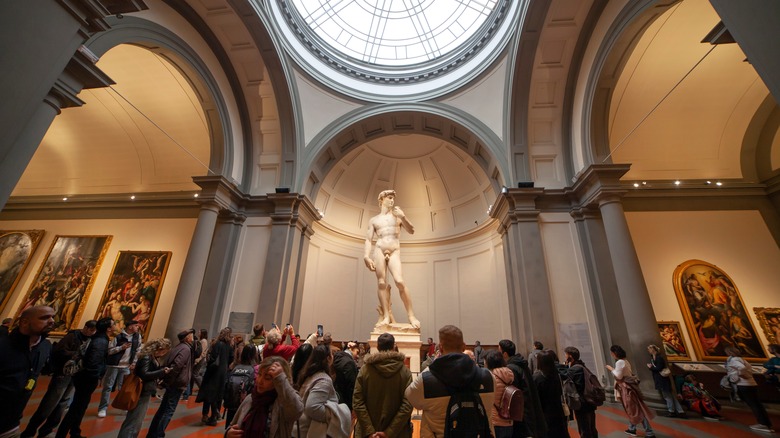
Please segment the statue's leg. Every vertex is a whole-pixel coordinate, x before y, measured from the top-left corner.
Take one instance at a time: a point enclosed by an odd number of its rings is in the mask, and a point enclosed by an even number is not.
[[[393,277],[398,288],[401,299],[404,304],[410,324],[416,328],[420,328],[420,321],[416,318],[413,310],[413,306],[410,293],[408,289],[405,285],[401,271],[400,251],[395,251],[391,256],[388,262],[388,269]]]
[[[386,277],[387,268],[384,262],[384,258],[380,252],[380,256],[375,258],[375,264],[378,283],[378,293],[380,318],[377,325],[383,325],[391,323],[389,310],[390,308],[390,285],[387,284]]]

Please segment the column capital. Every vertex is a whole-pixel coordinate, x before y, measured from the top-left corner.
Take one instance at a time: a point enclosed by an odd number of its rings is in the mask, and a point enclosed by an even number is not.
[[[80,25],[79,32],[86,38],[95,33],[107,30],[111,28],[105,20],[107,16],[136,12],[148,9],[148,7],[143,0],[59,0],[61,7],[67,11]]]
[[[491,208],[489,214],[490,217],[498,220],[500,224],[499,231],[502,234],[506,232],[511,225],[520,222],[536,222],[541,211],[537,206],[537,201],[544,193],[544,188],[529,188],[525,189],[515,188],[505,188],[498,196]]]
[[[614,202],[617,197],[617,201],[628,191],[620,184],[620,178],[631,169],[629,164],[593,164],[577,175],[575,183],[572,188],[568,189],[567,193],[575,203],[581,206],[585,206],[602,205],[603,202]]]

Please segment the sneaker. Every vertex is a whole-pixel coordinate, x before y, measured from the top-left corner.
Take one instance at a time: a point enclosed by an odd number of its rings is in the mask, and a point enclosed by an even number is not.
[[[98,418],[102,418],[106,417],[107,413],[107,411],[105,410],[99,410],[97,414],[97,415]]]
[[[716,417],[708,416],[704,416],[703,418],[708,421],[720,421],[722,417]]]
[[[760,424],[757,424],[749,426],[752,430],[760,432],[770,433],[774,433],[774,430],[770,428],[767,426]]]
[[[629,429],[627,429],[626,431],[625,429],[625,434],[630,435],[628,436],[636,437],[638,436],[635,430],[633,431]]]

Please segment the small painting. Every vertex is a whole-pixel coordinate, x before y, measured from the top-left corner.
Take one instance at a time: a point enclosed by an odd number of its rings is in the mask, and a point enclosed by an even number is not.
[[[5,307],[24,272],[44,234],[44,230],[32,230],[16,231],[0,230],[0,314],[5,308]]]
[[[663,349],[665,354],[670,361],[690,361],[691,359],[685,344],[681,329],[680,323],[676,321],[657,321],[660,336],[663,342]]]
[[[112,317],[120,329],[124,329],[126,321],[134,320],[138,321],[143,339],[148,339],[148,335],[157,305],[172,253],[168,251],[119,251],[96,314],[95,319],[106,317]]]
[[[700,260],[688,260],[677,267],[673,274],[673,285],[695,353],[700,361],[726,361],[725,347],[732,346],[738,348],[744,359],[755,362],[766,360],[766,354],[735,283],[725,272],[713,264]]]
[[[54,240],[22,304],[17,311],[17,317],[24,309],[37,305],[47,305],[55,310],[55,326],[51,333],[55,335],[64,335],[70,330],[78,327],[79,321],[98,272],[113,236],[68,236],[56,235]]]
[[[753,309],[764,332],[767,339],[770,344],[776,344],[780,343],[780,308],[772,308],[754,307]]]

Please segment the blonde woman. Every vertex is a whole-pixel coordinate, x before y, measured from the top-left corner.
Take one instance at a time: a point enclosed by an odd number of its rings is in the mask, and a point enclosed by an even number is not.
[[[135,368],[134,372],[143,382],[142,390],[136,407],[128,412],[118,434],[118,438],[134,438],[138,436],[148,407],[151,395],[155,393],[157,389],[157,380],[165,376],[171,369],[162,366],[162,358],[171,350],[171,341],[166,338],[159,338],[146,343],[140,352]]]

